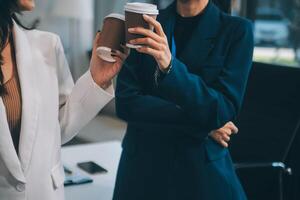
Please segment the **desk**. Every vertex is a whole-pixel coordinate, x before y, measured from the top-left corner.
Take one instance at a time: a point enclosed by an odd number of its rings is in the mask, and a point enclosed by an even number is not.
[[[121,153],[121,142],[109,142],[105,143],[90,144],[69,146],[62,148],[62,157],[63,163],[67,165],[70,168],[75,171],[80,171],[80,173],[87,175],[95,181],[92,183],[74,186],[65,187],[65,192],[66,200],[110,200],[112,199],[116,176],[119,161]],[[77,165],[78,162],[84,162],[87,161],[93,161],[108,170],[108,173],[105,174],[93,175],[88,174],[78,168]]]

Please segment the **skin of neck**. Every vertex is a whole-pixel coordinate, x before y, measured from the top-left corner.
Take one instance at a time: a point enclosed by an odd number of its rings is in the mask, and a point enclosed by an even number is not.
[[[185,17],[191,17],[196,16],[202,12],[203,12],[207,5],[208,5],[209,1],[210,0],[177,0],[177,12],[180,16]]]
[[[7,61],[11,54],[11,48],[10,39],[10,35],[7,39],[5,46],[1,54],[3,57],[4,61]]]
[[[11,44],[8,39],[8,42],[4,49],[3,50],[2,54],[4,61],[4,65],[1,66],[1,69],[4,76],[4,83],[5,83],[9,80],[13,73],[13,65],[12,54],[11,50],[12,50]]]

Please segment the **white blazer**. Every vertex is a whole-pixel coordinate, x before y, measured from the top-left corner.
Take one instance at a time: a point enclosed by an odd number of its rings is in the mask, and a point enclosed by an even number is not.
[[[61,161],[61,144],[66,142],[75,136],[78,131],[86,125],[114,96],[112,87],[105,91],[100,88],[93,80],[89,71],[84,74],[74,85],[59,37],[54,34],[35,30],[31,31],[24,30],[14,23],[14,30],[17,67],[20,81],[22,97],[22,117],[19,150],[19,157],[15,150],[9,129],[4,104],[0,96],[0,200],[64,200],[63,186],[64,178],[64,173]]]

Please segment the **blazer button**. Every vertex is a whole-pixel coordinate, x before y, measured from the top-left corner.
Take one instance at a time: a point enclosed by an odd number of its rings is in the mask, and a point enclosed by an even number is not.
[[[25,184],[21,183],[18,183],[16,186],[16,190],[20,192],[26,191],[25,190]]]

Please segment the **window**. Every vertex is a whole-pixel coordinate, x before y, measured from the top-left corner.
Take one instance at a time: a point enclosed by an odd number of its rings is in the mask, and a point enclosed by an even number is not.
[[[233,13],[250,18],[253,22],[254,26],[254,32],[255,44],[254,59],[255,61],[269,63],[287,66],[299,67],[300,63],[300,0],[233,0]]]
[[[269,63],[287,66],[300,67],[300,0],[232,0],[231,4],[232,6],[232,14],[246,17],[253,21],[254,29],[255,46],[254,55],[254,61]],[[172,0],[152,0],[151,2],[156,3],[162,7],[167,6]]]
[[[269,63],[287,66],[299,67],[300,63],[300,0],[231,0],[232,10],[232,14],[235,15],[246,17],[253,21],[255,44],[254,59],[255,61]],[[131,1],[136,1],[153,3],[157,4],[160,8],[164,8],[170,4],[174,0],[128,0]]]

